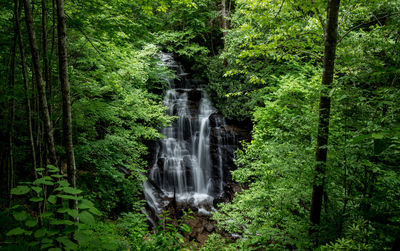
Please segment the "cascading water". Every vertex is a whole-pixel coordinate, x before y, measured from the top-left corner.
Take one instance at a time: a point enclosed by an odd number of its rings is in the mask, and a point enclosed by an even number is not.
[[[168,107],[167,114],[178,118],[170,126],[161,130],[165,138],[159,141],[155,149],[154,162],[144,186],[145,197],[154,214],[158,215],[163,208],[167,205],[172,197],[178,203],[183,203],[198,208],[200,213],[208,214],[212,206],[213,198],[223,195],[224,169],[223,147],[229,144],[234,146],[235,140],[232,134],[221,134],[225,125],[225,120],[218,115],[212,122],[213,126],[210,125],[210,119],[216,110],[212,105],[205,92],[191,81],[180,65],[175,62],[170,54],[162,53],[161,58],[164,64],[176,71],[179,78],[179,81],[169,80],[171,88],[167,91],[163,104]],[[210,138],[212,134],[217,138],[212,145]],[[215,153],[213,159],[211,153],[212,146]]]

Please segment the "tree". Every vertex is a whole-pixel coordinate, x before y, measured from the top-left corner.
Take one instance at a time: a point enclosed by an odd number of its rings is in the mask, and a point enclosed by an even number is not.
[[[36,151],[34,139],[33,134],[32,121],[32,117],[31,104],[29,96],[29,89],[27,71],[26,61],[25,56],[23,40],[19,18],[15,18],[16,26],[16,30],[18,37],[18,41],[19,49],[21,60],[21,66],[23,78],[24,88],[25,94],[25,98],[27,117],[26,116],[29,134],[29,138],[31,149],[32,159],[32,163],[33,171],[35,178],[37,178],[36,167]],[[17,10],[18,0],[14,0],[15,10],[16,12]]]
[[[13,42],[11,47],[10,60],[9,88],[11,91],[11,96],[10,94],[8,109],[9,107],[8,120],[8,142],[9,152],[8,175],[8,191],[9,189],[8,198],[8,202],[11,206],[11,198],[12,200],[11,190],[14,186],[14,154],[14,133],[15,111],[15,98],[13,92],[15,88],[15,71],[16,59],[17,33],[16,22],[14,24],[14,35]],[[18,11],[18,7],[16,4],[14,7],[14,19],[16,20],[19,18]]]
[[[57,166],[57,160],[55,148],[53,129],[50,117],[47,100],[45,83],[43,79],[41,67],[40,63],[39,50],[37,45],[36,36],[33,19],[32,8],[31,10],[30,0],[24,0],[25,19],[27,28],[32,57],[33,65],[33,70],[36,80],[37,87],[38,91],[40,108],[43,118],[45,132],[45,136],[47,144],[49,150],[49,154],[50,164]]]
[[[226,4],[226,0],[221,0],[221,17],[222,21],[223,37],[224,45],[225,43],[225,39],[227,33],[226,31],[229,27],[228,28],[228,23],[227,19],[228,17],[228,13]]]
[[[58,23],[57,27],[58,33],[58,47],[59,69],[59,77],[61,85],[62,94],[63,126],[64,142],[65,148],[67,155],[67,165],[68,181],[74,189],[76,186],[76,171],[74,151],[73,147],[72,130],[72,118],[71,109],[70,88],[68,76],[67,44],[66,43],[66,29],[64,5],[64,0],[57,0],[57,17]],[[71,204],[70,203],[71,207],[75,208],[76,206],[75,200],[70,200]]]
[[[315,233],[315,227],[320,224],[320,218],[324,188],[324,179],[327,156],[329,132],[330,107],[331,105],[330,92],[332,88],[333,79],[334,75],[337,40],[338,19],[340,0],[331,0],[328,2],[327,21],[324,48],[323,74],[322,77],[322,87],[320,95],[317,143],[315,154],[316,163],[315,170],[315,174],[311,202],[310,219],[311,221],[310,234]]]

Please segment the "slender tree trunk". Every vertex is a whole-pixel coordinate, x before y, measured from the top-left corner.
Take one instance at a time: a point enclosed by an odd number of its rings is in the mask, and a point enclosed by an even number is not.
[[[45,136],[49,150],[49,154],[50,164],[57,166],[57,161],[54,141],[53,130],[49,113],[47,99],[46,95],[45,84],[43,80],[41,68],[40,64],[39,51],[36,40],[36,36],[34,28],[33,17],[31,8],[30,4],[30,0],[24,0],[24,4],[25,16],[31,50],[32,56],[33,65],[33,69],[36,80],[39,98],[40,108],[42,114],[45,132]]]
[[[50,57],[50,61],[52,57],[54,52],[55,44],[55,33],[56,17],[56,11],[55,0],[52,0],[52,32],[51,44]]]
[[[12,92],[9,98],[8,131],[9,161],[8,168],[9,172],[8,179],[8,205],[11,206],[12,197],[11,190],[14,186],[14,132],[15,110],[15,100],[14,96],[15,76],[16,52],[17,42],[16,43],[17,37],[17,32],[16,23],[14,23],[14,34],[13,43],[11,47],[10,69],[9,82],[9,90]],[[17,20],[18,18],[18,4],[14,8],[14,19]]]
[[[48,102],[49,101],[51,100],[51,96],[50,92],[51,88],[49,62],[48,56],[47,41],[48,34],[47,31],[47,13],[46,0],[42,0],[42,17],[41,15],[42,23],[42,48],[43,52],[44,72],[44,78],[46,85],[47,93],[49,94],[48,98]],[[51,116],[51,106],[50,101],[48,106],[49,110],[50,118]]]
[[[8,153],[5,151],[6,149],[2,147],[0,147],[0,178],[1,182],[0,185],[0,189],[2,189],[2,191],[7,191],[8,187],[8,166],[7,157]],[[5,195],[8,196],[8,195],[9,194]],[[3,205],[2,203],[1,205]]]
[[[31,107],[29,93],[29,89],[27,73],[26,61],[25,56],[20,23],[18,17],[16,20],[16,27],[17,31],[19,48],[21,60],[22,73],[23,77],[26,105],[27,118],[27,122],[30,144],[31,148],[32,160],[33,172],[35,179],[37,179],[36,164],[37,164],[36,159],[36,153],[35,144],[33,136],[32,117]],[[14,0],[15,6],[17,5],[18,0]]]
[[[36,152],[34,139],[33,135],[32,120],[31,103],[30,105],[29,89],[27,73],[27,69],[25,55],[23,42],[20,23],[18,17],[16,20],[16,29],[17,31],[19,48],[21,60],[21,65],[24,85],[25,95],[26,106],[27,118],[27,124],[28,128],[29,138],[31,149],[33,173],[36,180],[38,177],[37,170]],[[38,214],[39,216],[42,212],[42,204],[40,201],[37,206]],[[42,226],[42,219],[43,218],[39,217],[39,225]],[[17,5],[18,0],[14,0],[15,6]],[[20,1],[20,6],[22,5],[22,1]]]
[[[223,39],[225,45],[225,37],[227,32],[225,31],[228,29],[227,18],[226,1],[227,0],[221,0],[221,4],[222,8],[221,12],[222,14],[221,13],[222,19],[222,29],[224,30],[223,33]]]
[[[340,0],[328,0],[327,21],[324,56],[322,82],[322,88],[320,96],[318,132],[317,139],[317,143],[315,155],[316,161],[314,181],[311,202],[310,221],[311,219],[310,234],[318,233],[316,230],[320,223],[320,219],[323,195],[324,193],[324,180],[327,157],[329,130],[330,108],[331,99],[329,95],[332,85],[334,74],[334,66],[336,54],[337,39],[338,17]],[[316,244],[319,237],[315,236]]]
[[[76,187],[76,170],[74,153],[72,135],[72,117],[71,110],[70,91],[70,87],[68,77],[67,45],[66,42],[66,28],[64,8],[64,4],[63,0],[56,0],[57,8],[57,15],[58,23],[57,27],[58,35],[58,46],[59,68],[59,75],[61,86],[62,92],[63,114],[63,129],[65,149],[67,154],[67,166],[68,180],[72,187]],[[76,200],[70,200],[70,207],[76,208]]]
[[[222,41],[223,39],[223,44],[224,48],[223,48],[225,51],[226,41],[226,37],[227,31],[225,31],[229,28],[228,26],[227,15],[228,17],[226,2],[226,0],[221,0],[221,5],[222,11],[221,9],[222,22],[223,36]],[[225,58],[223,62],[224,66],[227,66],[227,59]]]
[[[48,79],[49,77],[48,94],[51,98],[52,96],[53,91],[52,76],[52,68],[51,68],[55,45],[55,39],[56,19],[56,13],[55,0],[52,0],[52,17],[51,36],[51,46],[48,59],[49,70],[48,72],[49,74]],[[49,107],[49,111],[51,115],[52,110],[52,106],[50,102]]]

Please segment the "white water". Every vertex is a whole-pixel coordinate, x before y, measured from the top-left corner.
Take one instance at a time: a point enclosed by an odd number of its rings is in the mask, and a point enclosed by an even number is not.
[[[221,150],[218,146],[218,161],[214,168],[210,154],[210,115],[216,112],[205,92],[197,87],[192,87],[191,81],[187,78],[180,65],[175,62],[170,54],[163,53],[160,58],[170,69],[174,69],[181,78],[180,82],[169,80],[171,88],[167,91],[163,104],[168,107],[167,114],[178,117],[170,127],[163,128],[161,132],[166,137],[160,141],[156,150],[154,163],[147,177],[153,182],[146,181],[144,185],[145,196],[148,204],[156,215],[168,204],[166,197],[175,198],[177,203],[186,203],[198,208],[200,213],[209,214],[207,208],[212,209],[212,203],[215,195],[223,193],[223,167]],[[217,136],[219,145],[223,139],[219,129]],[[222,126],[226,121],[218,119],[216,123]]]

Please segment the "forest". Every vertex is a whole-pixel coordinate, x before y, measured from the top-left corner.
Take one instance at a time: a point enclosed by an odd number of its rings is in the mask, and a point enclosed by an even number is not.
[[[68,0],[0,0],[0,250],[268,250],[400,250],[400,0]]]

